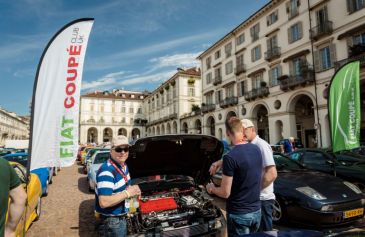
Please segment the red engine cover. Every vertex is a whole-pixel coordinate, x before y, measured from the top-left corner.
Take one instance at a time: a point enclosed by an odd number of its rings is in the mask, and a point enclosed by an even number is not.
[[[163,197],[165,198],[161,198],[152,200],[145,201],[139,200],[139,204],[140,210],[142,214],[147,214],[153,212],[158,212],[163,211],[176,209],[177,207],[177,205],[173,197]]]

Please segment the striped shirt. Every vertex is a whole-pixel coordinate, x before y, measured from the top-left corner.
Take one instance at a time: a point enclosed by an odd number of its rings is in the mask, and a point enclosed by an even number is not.
[[[95,200],[96,200],[95,207],[96,212],[109,216],[118,216],[126,213],[125,207],[125,203],[124,201],[114,206],[106,208],[101,208],[99,204],[99,195],[110,196],[114,194],[119,193],[126,189],[127,185],[130,183],[130,179],[129,170],[126,164],[122,167],[122,166],[115,162],[113,163],[120,169],[121,169],[126,176],[128,182],[126,183],[124,178],[110,162],[111,157],[107,161],[102,164],[97,173],[96,178]]]

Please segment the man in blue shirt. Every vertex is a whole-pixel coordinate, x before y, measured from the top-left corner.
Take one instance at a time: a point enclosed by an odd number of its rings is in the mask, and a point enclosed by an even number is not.
[[[121,135],[114,138],[113,137],[112,146],[110,153],[110,158],[105,162],[102,165],[98,171],[96,179],[97,183],[97,187],[95,190],[95,195],[96,199],[95,208],[96,212],[100,215],[101,223],[99,223],[98,230],[100,236],[112,236],[119,237],[126,236],[127,232],[127,225],[125,217],[127,216],[129,205],[129,198],[140,195],[141,191],[137,185],[129,185],[130,181],[130,177],[128,168],[125,162],[127,160],[129,153],[129,148],[128,139],[124,136]]]
[[[249,143],[245,144],[246,139],[244,137],[242,123],[237,117],[232,117],[225,123],[226,127],[227,135],[235,146],[232,150],[225,155],[223,161],[223,173],[220,187],[216,187],[210,182],[206,187],[208,193],[216,195],[223,198],[228,198],[226,203],[227,217],[227,227],[229,237],[242,235],[257,231],[260,225],[261,213],[260,193],[261,187],[262,162],[260,149],[255,145]]]

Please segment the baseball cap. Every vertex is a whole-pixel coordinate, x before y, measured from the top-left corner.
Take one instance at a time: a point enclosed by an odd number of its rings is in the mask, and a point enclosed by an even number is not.
[[[254,125],[252,121],[248,119],[242,119],[241,122],[243,127],[245,128],[254,127]]]
[[[112,139],[112,147],[122,146],[123,145],[127,145],[129,146],[128,140],[126,136],[120,135],[117,136]]]

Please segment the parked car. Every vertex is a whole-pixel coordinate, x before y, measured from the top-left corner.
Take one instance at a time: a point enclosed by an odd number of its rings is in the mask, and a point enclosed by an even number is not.
[[[130,236],[199,236],[206,236],[223,235],[226,223],[221,210],[213,204],[213,200],[205,191],[203,185],[209,181],[209,166],[214,162],[220,159],[223,152],[223,143],[216,138],[204,135],[163,135],[165,136],[148,137],[137,140],[131,148],[127,162],[132,178],[132,184],[138,184],[142,192],[140,199],[134,201],[134,208],[128,209],[135,214],[128,216],[127,224]]]
[[[276,197],[273,214],[273,222],[280,222],[285,220],[310,226],[325,227],[346,224],[357,220],[364,217],[365,195],[356,186],[351,183],[324,173],[309,170],[297,162],[280,153],[274,153],[274,159],[278,173],[278,176],[274,183],[274,190]],[[217,174],[212,180],[219,185],[221,177]]]
[[[85,165],[85,159],[87,154],[89,150],[95,148],[93,147],[86,147],[86,148],[82,150],[81,155],[80,162],[81,160],[81,165]]]
[[[87,153],[85,157],[84,171],[86,175],[87,173],[88,175],[89,169],[88,165],[89,167],[90,165],[91,157],[98,151],[110,151],[110,149],[100,148],[92,148],[94,149],[90,149]]]
[[[42,193],[40,181],[36,174],[30,174],[29,178],[29,182],[26,189],[26,168],[20,164],[15,162],[9,162],[16,172],[19,177],[21,181],[21,185],[23,186],[27,193],[27,201],[26,206],[27,204],[26,210],[24,210],[23,215],[19,223],[16,228],[16,236],[23,236],[23,229],[28,230],[33,221],[35,221],[39,219],[41,215],[41,197]]]
[[[345,154],[339,153],[333,153],[329,151],[322,149],[302,149],[294,151],[290,154],[290,158],[306,166],[306,168],[323,172],[333,175],[335,175],[354,184],[364,192],[365,190],[365,162],[360,158],[354,155]]]
[[[42,188],[42,195],[47,197],[48,193],[48,185],[53,183],[52,182],[53,173],[55,169],[54,167],[46,167],[44,168],[40,168],[32,170],[31,169],[31,173],[37,174],[40,180]],[[13,161],[19,163],[25,167],[27,166],[28,158],[28,153],[12,153],[14,154],[10,154],[3,156],[3,158],[9,161]]]
[[[95,189],[96,183],[96,174],[100,167],[110,156],[110,152],[101,150],[102,151],[96,151],[90,160],[89,159],[87,164],[88,170],[87,172],[88,176],[88,183],[89,191],[91,192]]]

